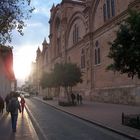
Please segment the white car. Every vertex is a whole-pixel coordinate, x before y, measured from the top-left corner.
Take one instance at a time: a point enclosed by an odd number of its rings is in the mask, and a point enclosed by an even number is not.
[[[20,93],[21,96],[26,98],[30,97],[30,94],[28,92],[22,91]]]
[[[24,93],[24,97],[26,98],[30,97],[30,94],[28,93]]]

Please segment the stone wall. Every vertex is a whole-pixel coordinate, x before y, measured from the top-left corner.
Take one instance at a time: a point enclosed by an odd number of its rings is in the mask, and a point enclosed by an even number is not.
[[[93,94],[92,95],[92,100],[95,101],[105,102],[109,103],[124,104],[130,104],[132,105],[139,104],[140,98],[137,96],[140,95],[136,93],[136,89],[138,93],[140,91],[139,88],[133,87],[123,87],[121,88],[100,89],[95,90]]]

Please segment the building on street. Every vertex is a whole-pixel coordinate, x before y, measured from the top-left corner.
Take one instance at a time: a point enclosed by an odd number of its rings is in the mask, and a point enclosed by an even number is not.
[[[83,98],[88,100],[114,103],[127,104],[140,104],[140,81],[136,78],[132,79],[127,77],[127,75],[121,75],[117,72],[115,73],[111,71],[106,71],[106,67],[112,62],[107,56],[110,49],[109,42],[114,40],[116,36],[115,32],[118,28],[117,24],[127,17],[128,13],[128,8],[140,11],[140,0],[63,0],[59,5],[53,5],[50,11],[51,16],[49,21],[50,27],[49,43],[48,44],[45,38],[42,44],[43,47],[42,52],[39,47],[37,51],[36,62],[36,86],[39,94],[45,94],[45,93],[40,86],[39,82],[41,76],[44,71],[49,71],[53,68],[54,64],[62,62],[67,62],[76,63],[81,69],[83,73],[83,83],[77,85],[74,89],[75,93],[79,93],[82,94]],[[60,96],[64,96],[63,94]]]
[[[13,57],[12,48],[7,46],[2,46],[1,44],[0,49],[0,95],[5,98],[6,95],[10,93],[10,91],[12,91],[16,90],[16,81],[13,69]]]

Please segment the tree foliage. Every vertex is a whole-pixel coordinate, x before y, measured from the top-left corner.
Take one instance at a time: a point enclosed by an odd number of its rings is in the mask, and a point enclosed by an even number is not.
[[[43,88],[46,88],[51,86],[52,87],[72,87],[76,85],[77,83],[81,83],[82,81],[82,73],[79,67],[75,64],[69,63],[64,63],[66,64],[59,63],[61,64],[55,64],[54,66],[54,70],[53,68],[52,72],[48,73],[44,73],[42,76],[41,81],[40,83]]]
[[[76,85],[77,83],[81,83],[82,81],[82,77],[81,79],[82,75],[80,68],[75,64],[69,63],[65,63],[63,66],[63,71],[62,82],[62,86],[67,87],[72,87]]]
[[[113,63],[108,66],[107,69],[120,72],[122,74],[127,73],[129,78],[130,77],[132,78],[135,76],[139,78],[140,78],[140,12],[134,11],[129,11],[129,15],[128,16],[120,25],[116,35],[117,35],[116,39],[111,44],[110,51],[108,57],[112,59],[113,59]]]
[[[43,89],[48,88],[54,87],[54,81],[53,74],[51,73],[43,73],[42,78],[41,76],[40,84]]]
[[[11,42],[11,38],[12,30],[16,29],[22,36],[23,34],[23,32],[22,31],[25,25],[24,22],[25,20],[30,18],[30,14],[31,14],[34,8],[33,9],[30,5],[30,0],[0,0],[0,44],[4,44],[8,41],[9,42]]]

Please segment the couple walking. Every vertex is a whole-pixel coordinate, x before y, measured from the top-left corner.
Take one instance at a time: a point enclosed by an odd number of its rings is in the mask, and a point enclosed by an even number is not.
[[[76,104],[75,99],[77,100],[77,104],[82,104],[82,96],[78,94],[77,93],[76,97],[74,93],[71,93],[71,97],[72,103],[74,106]]]
[[[10,112],[11,116],[12,128],[13,132],[16,132],[16,128],[18,115],[18,109],[21,114],[21,111],[23,116],[23,114],[25,103],[25,101],[23,97],[21,97],[21,101],[19,103],[18,99],[19,95],[15,92],[11,92],[11,99],[9,100],[8,107],[7,111]],[[21,102],[21,107],[20,105]]]

